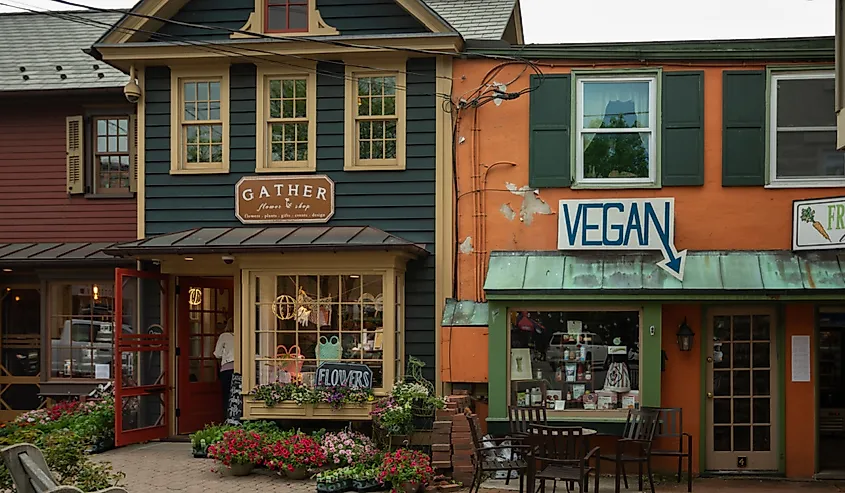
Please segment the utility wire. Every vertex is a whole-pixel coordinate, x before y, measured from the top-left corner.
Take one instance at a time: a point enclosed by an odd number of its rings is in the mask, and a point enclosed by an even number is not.
[[[183,38],[179,36],[170,34],[122,27],[117,27],[118,30],[130,33],[141,32],[160,39],[174,39],[178,41],[208,52],[227,55],[239,58],[245,58],[265,63],[271,63],[293,68],[309,73],[333,78],[346,81],[355,81],[354,77],[348,77],[344,74],[322,71],[310,67],[306,67],[276,60],[269,60],[216,46]],[[4,6],[21,9],[29,12],[42,14],[68,21],[90,26],[111,28],[112,24],[59,11],[41,11],[26,7],[18,6],[0,2]],[[371,70],[397,72],[419,76],[430,77],[432,74],[426,74],[392,70],[363,66],[359,66]],[[451,99],[450,94],[434,93],[423,93],[415,95],[441,97],[445,99]],[[289,56],[315,62],[328,62],[325,60],[315,59],[293,55]],[[274,55],[278,54],[257,49],[249,48],[250,52]],[[407,91],[407,87],[397,84],[395,89]],[[330,61],[334,63],[344,64],[342,62]],[[15,2],[21,5],[26,5],[19,2]]]

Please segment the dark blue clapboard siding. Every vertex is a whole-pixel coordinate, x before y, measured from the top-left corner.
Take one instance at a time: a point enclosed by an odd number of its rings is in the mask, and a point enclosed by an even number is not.
[[[344,35],[399,34],[430,32],[419,21],[392,0],[317,0],[317,7],[324,21]],[[242,29],[254,8],[254,0],[191,0],[171,20],[213,27],[218,30],[212,30],[169,23],[164,24],[157,32],[169,37],[176,36],[196,40],[217,40],[228,39],[231,33],[228,29]]]
[[[336,182],[336,213],[329,225],[372,226],[425,245],[432,256],[409,263],[406,275],[406,355],[415,355],[427,363],[426,377],[434,378],[435,276],[435,192],[436,132],[435,63],[433,59],[411,59],[407,65],[407,162],[405,171],[359,172],[343,172],[344,142],[344,66],[338,63],[324,62],[318,65],[317,142],[317,171],[331,177]],[[256,70],[253,64],[240,64],[231,67],[230,140],[230,173],[222,175],[170,175],[170,70],[162,67],[148,68],[146,72],[146,149],[145,202],[146,232],[148,236],[199,227],[236,227],[242,224],[234,218],[234,185],[243,175],[253,175],[255,166],[255,100]]]

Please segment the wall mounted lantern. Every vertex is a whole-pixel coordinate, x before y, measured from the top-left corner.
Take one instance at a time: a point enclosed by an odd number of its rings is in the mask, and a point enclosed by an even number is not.
[[[689,327],[685,318],[683,322],[680,326],[677,332],[677,341],[680,351],[689,351],[692,349],[694,338],[694,334],[693,330]]]

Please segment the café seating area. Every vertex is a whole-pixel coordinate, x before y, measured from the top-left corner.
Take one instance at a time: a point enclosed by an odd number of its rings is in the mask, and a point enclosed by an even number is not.
[[[503,478],[508,485],[511,481],[518,481],[520,493],[557,492],[559,487],[568,492],[576,490],[580,492],[599,491],[600,481],[614,480],[614,492],[619,493],[622,486],[629,489],[628,474],[636,472],[638,480],[638,491],[655,491],[652,458],[657,457],[676,458],[678,462],[677,481],[682,482],[684,461],[687,469],[688,492],[692,492],[692,435],[683,432],[682,409],[645,407],[629,409],[622,435],[602,439],[603,449],[597,444],[598,431],[565,422],[549,421],[544,407],[514,407],[509,408],[509,433],[507,437],[495,439],[482,436],[475,415],[467,415],[474,444],[474,474],[469,493],[477,493],[486,477]],[[642,488],[647,480],[648,490]]]

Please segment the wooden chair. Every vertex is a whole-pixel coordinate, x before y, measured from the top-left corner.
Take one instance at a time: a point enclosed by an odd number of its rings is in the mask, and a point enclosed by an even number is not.
[[[639,491],[643,491],[643,466],[646,466],[651,493],[655,493],[651,462],[651,455],[652,443],[656,430],[661,409],[644,407],[637,410],[629,410],[622,438],[617,440],[616,455],[602,455],[600,459],[615,462],[615,493],[620,493],[620,473],[624,480],[625,488],[628,489],[628,483],[625,468],[625,463],[636,463],[638,467],[638,481]]]
[[[688,492],[692,492],[692,476],[693,444],[691,435],[683,431],[682,412],[682,408],[661,408],[658,426],[655,434],[655,438],[662,438],[669,442],[677,440],[677,450],[671,449],[652,449],[651,456],[676,457],[678,461],[678,467],[677,480],[679,484],[682,479],[682,473],[684,458],[687,458],[688,488]],[[686,447],[683,446],[686,441]]]
[[[511,443],[511,445],[500,445],[501,441],[509,440],[509,438],[484,440],[484,442],[493,442],[493,447],[484,447],[481,436],[476,415],[467,414],[472,439],[474,448],[473,453],[473,461],[474,471],[472,483],[468,492],[479,491],[484,473],[506,471],[509,479],[512,471],[516,471],[519,475],[519,491],[523,493],[525,475],[527,471],[528,465],[526,458],[529,446]],[[487,452],[504,450],[511,449],[512,453],[509,459],[487,457]],[[514,449],[518,450],[521,453],[514,453]]]
[[[82,489],[72,486],[60,485],[50,471],[40,450],[33,445],[24,443],[10,446],[3,449],[0,453],[6,466],[10,473],[18,493],[82,493]],[[96,493],[127,493],[126,489],[119,487],[111,487],[100,491]]]
[[[548,425],[546,408],[541,406],[524,407],[516,406],[509,406],[509,423],[511,443],[520,444],[528,435],[529,426],[533,424]],[[509,486],[510,476],[507,477],[505,484]]]
[[[581,427],[556,427],[532,424],[529,428],[529,433],[526,440],[533,452],[529,459],[529,493],[534,493],[535,481],[540,480],[540,490],[544,492],[546,481],[553,481],[553,492],[559,481],[566,482],[568,491],[577,483],[581,493],[588,493],[590,475],[594,474],[594,492],[599,493],[600,464],[599,457],[600,450],[598,446],[588,451],[587,441]],[[592,459],[594,464],[589,464]]]

